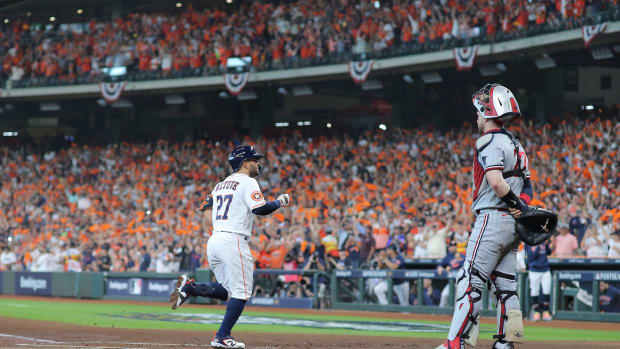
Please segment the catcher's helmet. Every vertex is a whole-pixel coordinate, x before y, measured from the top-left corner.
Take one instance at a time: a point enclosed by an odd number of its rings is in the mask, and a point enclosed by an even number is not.
[[[486,119],[499,119],[502,123],[507,123],[520,116],[522,116],[517,102],[512,92],[505,87],[496,83],[491,84],[487,84],[475,93],[472,97],[472,101],[477,111]]]
[[[238,171],[244,161],[248,160],[252,160],[259,159],[265,156],[261,154],[257,154],[256,150],[251,146],[241,146],[234,149],[229,155],[228,160],[234,172]]]

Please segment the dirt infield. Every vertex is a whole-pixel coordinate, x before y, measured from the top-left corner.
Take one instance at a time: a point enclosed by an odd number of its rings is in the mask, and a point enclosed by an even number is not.
[[[170,330],[147,330],[108,328],[0,317],[0,347],[5,348],[143,348],[175,348],[208,347],[213,334],[209,332]],[[326,335],[246,332],[234,331],[235,338],[246,343],[248,348],[262,349],[273,348],[428,348],[433,348],[441,342],[436,339],[409,338],[353,335]],[[551,346],[564,349],[601,348],[618,348],[618,343],[606,342],[529,342],[516,348],[547,349]],[[384,317],[408,319],[412,318],[439,321],[450,321],[448,316],[344,311],[326,311],[331,315],[344,315]],[[619,330],[619,324],[607,323],[554,321],[549,323],[540,323],[536,326],[606,330]],[[123,301],[99,301],[27,297],[34,300],[69,302],[105,302],[126,304],[131,302]],[[291,312],[298,313],[322,313],[315,310],[301,310],[272,309],[275,313]],[[476,348],[490,348],[492,341],[481,340]],[[494,319],[488,318],[483,321],[492,323]],[[254,310],[267,311],[271,309],[257,308]],[[149,303],[160,307],[163,303]],[[199,308],[204,306],[188,305]],[[144,305],[148,303],[137,302]]]

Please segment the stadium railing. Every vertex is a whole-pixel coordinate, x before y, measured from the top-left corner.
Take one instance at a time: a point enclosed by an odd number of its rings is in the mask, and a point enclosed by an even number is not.
[[[277,294],[252,298],[250,305],[302,308],[321,308],[328,307],[336,309],[386,311],[440,314],[451,314],[453,310],[456,272],[442,273],[427,269],[393,270],[335,270],[331,273],[315,270],[296,270],[268,269],[255,271],[255,283],[267,289],[281,283],[278,287],[284,287],[281,277],[288,275],[306,275],[311,277],[312,297],[281,297]],[[5,271],[0,273],[0,294],[8,294],[100,299],[118,299],[167,301],[178,277],[178,273],[126,272],[17,272]],[[620,282],[620,270],[556,270],[552,272],[551,310],[555,319],[620,322],[620,313],[601,313],[599,307],[599,282]],[[405,305],[393,304],[393,278],[415,280],[417,305]],[[434,287],[441,289],[448,284],[448,301],[445,307],[423,305],[423,279],[431,279]],[[369,278],[379,278],[387,280],[387,305],[379,305],[365,287]],[[520,305],[524,316],[529,316],[530,302],[528,272],[519,272],[518,277]],[[493,297],[485,287],[483,291],[481,315],[486,316],[495,316]],[[212,272],[208,269],[199,269],[189,275],[199,282],[212,282]],[[195,303],[217,303],[200,297],[191,301]]]
[[[391,58],[452,49],[458,47],[489,44],[559,32],[578,28],[583,25],[592,25],[610,21],[620,21],[620,6],[612,5],[606,10],[597,11],[579,19],[568,19],[555,26],[548,23],[536,24],[531,24],[527,27],[507,33],[498,31],[492,38],[486,37],[486,27],[483,27],[479,36],[470,38],[464,38],[438,39],[422,43],[415,41],[404,43],[397,47],[392,46],[384,49],[367,53],[376,59]],[[342,52],[322,57],[303,59],[297,57],[285,58],[279,63],[269,62],[263,66],[253,68],[253,72],[261,72],[294,69],[336,64],[347,63],[355,56],[352,52]],[[206,67],[197,69],[187,68],[166,74],[158,70],[146,71],[130,71],[125,78],[129,81],[149,81],[163,79],[181,79],[195,77],[204,77],[220,75],[223,73],[223,68],[210,68]],[[81,76],[71,80],[65,80],[54,77],[35,77],[11,82],[11,87],[15,89],[48,86],[60,86],[96,83],[98,79],[91,76]]]

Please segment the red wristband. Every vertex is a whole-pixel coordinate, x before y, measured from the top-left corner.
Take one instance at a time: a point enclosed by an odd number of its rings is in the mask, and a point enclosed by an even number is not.
[[[524,201],[526,205],[530,205],[529,204],[531,200],[530,196],[525,193],[521,193],[520,196],[520,198]]]

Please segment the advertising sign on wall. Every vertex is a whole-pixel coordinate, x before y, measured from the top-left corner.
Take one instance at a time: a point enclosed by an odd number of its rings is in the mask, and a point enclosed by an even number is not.
[[[170,295],[176,283],[176,279],[146,279],[145,296],[148,297],[152,297],[163,298],[167,299]]]
[[[15,272],[15,294],[30,295],[51,296],[52,282],[51,284],[52,274],[47,272]]]

